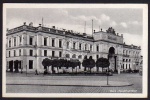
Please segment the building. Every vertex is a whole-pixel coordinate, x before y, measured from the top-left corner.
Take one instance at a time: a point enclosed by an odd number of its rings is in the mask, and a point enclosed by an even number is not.
[[[123,41],[123,37],[122,33],[120,36],[111,26],[105,33],[101,28],[101,31],[97,32],[93,31],[93,36],[90,36],[85,33],[82,34],[73,32],[72,30],[64,30],[66,29],[59,30],[55,28],[55,26],[51,27],[53,28],[43,27],[40,23],[38,27],[34,27],[32,22],[28,25],[27,26],[25,22],[22,26],[17,27],[13,29],[7,29],[7,35],[6,33],[7,39],[6,49],[7,65],[7,71],[26,71],[24,70],[31,71],[35,71],[36,69],[39,71],[43,71],[44,67],[42,65],[42,60],[45,58],[59,58],[61,57],[69,59],[71,58],[74,59],[79,59],[82,63],[82,59],[83,61],[85,55],[90,56],[92,56],[94,60],[101,57],[107,58],[109,57],[110,64],[110,68],[116,71],[118,70],[119,72],[125,70],[130,69],[134,69],[138,68],[139,64],[140,54],[141,50],[140,47],[132,45],[126,45]],[[93,68],[93,72],[95,69],[97,68]],[[82,70],[82,66],[81,69],[79,70]]]

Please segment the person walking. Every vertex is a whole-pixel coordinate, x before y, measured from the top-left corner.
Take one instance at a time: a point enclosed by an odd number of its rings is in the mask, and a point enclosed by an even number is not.
[[[38,72],[36,68],[35,73],[35,75],[38,75]]]

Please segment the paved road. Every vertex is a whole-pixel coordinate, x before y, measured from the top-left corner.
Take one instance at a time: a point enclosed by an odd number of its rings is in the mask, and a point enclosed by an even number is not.
[[[44,81],[42,82],[49,80],[47,81],[52,82],[56,81],[61,83],[60,84],[67,82],[71,82],[76,81],[77,83],[79,82],[80,84],[88,82],[94,82],[98,81],[101,82],[105,82],[106,80],[106,76],[52,76],[46,75],[48,76],[38,75],[29,74],[26,76],[25,74],[15,73],[7,73],[6,82],[7,83],[6,88],[6,92],[9,93],[117,93],[141,93],[142,91],[142,76],[141,76],[138,74],[132,74],[134,73],[128,74],[119,74],[121,75],[114,74],[114,75],[109,77],[109,81],[118,82],[127,82],[134,85],[130,86],[120,87],[101,87],[83,86],[64,86],[44,85],[40,85],[24,84],[18,85],[14,84],[10,84],[8,83],[15,82],[16,84],[17,80],[21,81],[27,80],[32,83],[36,81],[36,84],[39,80],[39,82]]]

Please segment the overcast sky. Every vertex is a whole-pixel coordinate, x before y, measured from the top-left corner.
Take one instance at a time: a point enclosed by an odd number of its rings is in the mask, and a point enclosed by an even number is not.
[[[103,29],[103,31],[107,31],[105,30],[109,28],[107,27],[112,27],[115,29],[116,33],[123,34],[125,43],[128,44],[133,44],[138,46],[142,46],[142,34],[143,30],[142,28],[143,20],[142,15],[143,17],[143,13],[142,9],[136,8],[138,9],[132,8],[123,8],[106,8],[62,8],[64,9],[56,8],[30,8],[7,8],[6,15],[6,27],[10,29],[24,24],[22,23],[25,22],[28,24],[33,21],[33,25],[37,27],[39,25],[38,24],[42,23],[42,16],[44,25],[48,27],[55,26],[59,28],[63,28],[69,30],[74,30],[72,31],[83,33],[84,31],[85,21],[86,23],[86,33],[91,35],[92,31],[92,18],[93,20],[93,24],[94,30],[99,31],[99,27]]]

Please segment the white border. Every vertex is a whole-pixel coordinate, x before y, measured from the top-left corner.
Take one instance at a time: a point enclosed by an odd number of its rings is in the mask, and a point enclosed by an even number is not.
[[[8,3],[4,3],[3,6],[3,44],[3,57],[2,64],[3,62],[2,73],[2,92],[2,96],[5,97],[42,97],[46,98],[53,97],[61,98],[65,97],[65,98],[69,97],[72,98],[76,97],[85,98],[113,98],[111,97],[120,98],[125,98],[123,97],[130,98],[146,98],[147,96],[147,92],[148,86],[147,82],[148,76],[148,4],[30,4],[12,3],[14,4]],[[143,93],[137,93],[133,94],[129,93],[69,93],[45,93],[47,94],[41,93],[6,93],[6,54],[6,32],[6,9],[8,8],[142,8],[143,10],[143,48],[142,46],[143,52]],[[109,94],[109,96],[107,95]]]

